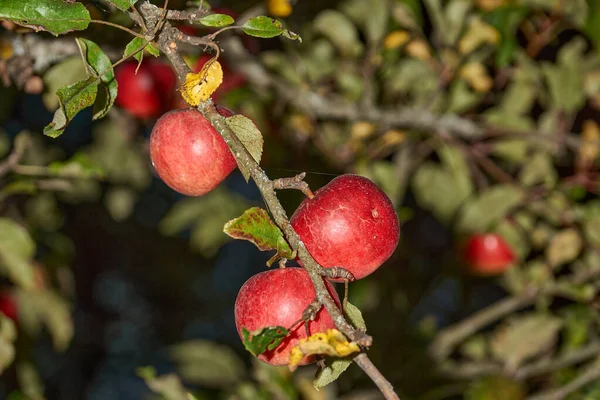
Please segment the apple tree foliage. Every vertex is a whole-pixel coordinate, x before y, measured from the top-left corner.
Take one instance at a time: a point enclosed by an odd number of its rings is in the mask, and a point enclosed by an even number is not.
[[[404,399],[437,394],[437,398],[520,399],[565,390],[569,399],[600,397],[598,355],[600,256],[599,146],[600,138],[600,1],[596,0],[345,0],[321,3],[270,0],[256,3],[263,15],[243,21],[222,11],[210,12],[194,21],[199,36],[219,33],[220,61],[245,76],[245,84],[222,95],[221,103],[240,113],[226,121],[268,173],[283,176],[306,170],[313,190],[330,180],[324,174],[358,173],[375,181],[392,200],[403,226],[399,251],[373,277],[351,284],[347,316],[356,327],[367,328],[376,341],[369,354]],[[136,0],[0,0],[0,244],[1,291],[13,300],[19,312],[16,321],[0,317],[0,371],[15,377],[20,388],[13,398],[44,398],[44,383],[28,347],[49,335],[55,352],[68,351],[75,333],[73,311],[77,283],[71,266],[77,254],[75,232],[65,228],[65,209],[101,204],[115,222],[128,224],[156,179],[148,158],[148,138],[141,134],[154,121],[136,119],[114,104],[119,89],[113,70],[121,58],[163,57],[152,35],[145,37],[131,19]],[[313,369],[292,373],[256,362],[249,368],[231,347],[200,339],[178,343],[168,348],[178,373],[159,375],[150,367],[137,370],[153,391],[173,399],[185,398],[191,390],[201,400],[216,390],[228,398],[255,399],[336,398],[336,391],[369,386],[351,369],[339,376],[351,363],[344,358],[327,358],[315,382]],[[294,258],[289,246],[261,203],[222,185],[206,196],[173,200],[153,228],[165,239],[187,233],[190,249],[211,261],[231,238],[247,240],[277,257]],[[501,235],[516,254],[516,264],[500,276],[480,278],[467,275],[459,248],[470,235],[491,232]],[[50,113],[43,125],[13,134],[4,125],[23,93],[37,95]],[[89,121],[90,139],[70,153],[60,146],[81,119]],[[204,52],[203,46],[182,46],[180,50],[190,63]],[[208,2],[171,1],[169,9],[192,9]],[[290,215],[301,198],[284,192],[281,197]],[[494,299],[481,295],[482,291],[499,293]],[[182,281],[177,291],[189,290]]]

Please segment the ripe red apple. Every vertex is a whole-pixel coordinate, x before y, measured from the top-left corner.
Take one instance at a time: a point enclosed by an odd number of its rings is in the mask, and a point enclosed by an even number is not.
[[[516,256],[510,247],[500,235],[493,233],[486,233],[484,234],[475,234],[469,237],[464,246],[463,251],[463,256],[469,267],[471,272],[477,275],[486,276],[490,276],[502,274],[506,270],[511,267],[516,259]]]
[[[137,62],[126,62],[116,68],[115,75],[118,85],[118,94],[116,100],[116,104],[125,109],[134,116],[141,118],[148,118],[160,114],[161,108],[160,96],[151,70],[147,64],[142,63],[139,67],[136,75]]]
[[[18,309],[13,295],[8,292],[2,292],[0,295],[0,311],[8,318],[16,322],[18,317]]]
[[[314,198],[304,200],[293,215],[290,221],[314,259],[323,267],[343,267],[353,274],[356,279],[360,279],[370,274],[380,267],[393,253],[399,241],[400,230],[397,216],[391,202],[384,192],[374,183],[368,179],[357,175],[342,175],[334,179],[329,183],[315,192]]]
[[[161,105],[161,112],[165,112],[169,110],[173,101],[173,97],[177,94],[175,90],[177,85],[177,77],[175,72],[170,64],[160,60],[150,59],[148,64],[155,82],[157,90],[158,88]]]
[[[118,94],[116,100],[116,104],[123,108],[133,115],[140,118],[149,118],[158,116],[169,108],[172,103],[172,98],[176,84],[176,75],[169,65],[159,60],[143,61],[136,73],[136,69],[138,65],[137,61],[128,61],[117,67],[115,71],[115,77],[119,86]]]
[[[150,155],[152,163],[161,179],[170,187],[180,193],[191,196],[198,196],[206,194],[212,190],[231,173],[236,166],[236,162],[224,140],[205,117],[195,109],[171,111],[159,118],[153,128],[150,139]],[[217,107],[217,112],[226,117],[233,115],[231,110],[221,107]]]
[[[235,305],[235,319],[238,332],[243,340],[242,331],[243,327],[252,332],[268,326],[282,326],[287,329],[300,319],[304,310],[316,298],[316,293],[308,274],[306,270],[302,268],[287,267],[265,271],[250,278],[241,288],[238,294]],[[259,355],[259,359],[272,365],[287,365],[291,348],[301,339],[306,337],[306,330],[304,324],[300,322],[289,334],[278,347]],[[309,334],[313,334],[335,328],[335,324],[326,310],[322,307],[316,315],[315,320],[308,322]],[[339,307],[340,302],[337,294],[330,283],[325,282],[330,294]],[[305,357],[299,365],[306,365],[315,361],[315,357]]]

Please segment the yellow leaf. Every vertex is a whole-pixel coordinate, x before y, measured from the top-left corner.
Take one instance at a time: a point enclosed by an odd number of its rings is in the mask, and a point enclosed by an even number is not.
[[[202,102],[207,100],[221,84],[223,80],[223,71],[221,66],[217,59],[213,58],[204,65],[200,72],[196,73],[188,73],[185,81],[181,88],[181,92],[182,96],[188,105],[193,106],[198,106]]]
[[[384,38],[383,43],[383,47],[386,49],[395,49],[407,43],[410,39],[410,35],[408,31],[402,30],[398,30],[391,32]]]
[[[420,39],[416,39],[409,42],[406,46],[406,53],[415,58],[424,61],[430,60],[431,56],[429,46],[424,40]]]
[[[351,127],[350,132],[352,140],[363,140],[373,135],[376,131],[376,127],[371,123],[367,121],[356,121]]]
[[[579,150],[579,155],[582,165],[587,167],[592,164],[598,155],[600,138],[600,128],[596,122],[592,120],[587,120],[583,122],[582,133],[582,144]]]
[[[486,69],[481,63],[477,62],[471,62],[466,64],[461,68],[459,76],[466,81],[472,88],[478,92],[484,93],[489,91],[493,85],[493,81],[487,73]]]
[[[465,34],[461,38],[459,42],[459,49],[462,54],[468,54],[477,49],[480,45],[487,44],[493,45],[499,43],[500,39],[500,34],[497,29],[478,18],[475,18],[470,21],[469,26]]]
[[[267,8],[270,15],[277,17],[283,17],[281,18],[288,17],[292,13],[293,9],[290,3],[290,0],[267,0]]]
[[[307,338],[302,339],[291,349],[288,361],[290,370],[294,371],[299,363],[307,356],[314,355],[324,355],[336,357],[345,357],[353,353],[360,351],[360,347],[354,342],[349,342],[342,333],[335,329],[329,329],[325,332],[317,333],[312,335]]]
[[[393,129],[385,132],[382,136],[381,140],[385,146],[391,146],[396,145],[401,143],[405,140],[406,136],[406,134],[402,131]]]

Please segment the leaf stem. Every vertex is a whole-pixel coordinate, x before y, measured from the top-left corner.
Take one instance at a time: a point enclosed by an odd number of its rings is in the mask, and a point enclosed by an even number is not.
[[[119,29],[139,38],[145,39],[145,35],[136,32],[123,26],[110,22],[101,20],[97,20],[93,19],[89,22],[99,24],[106,25]]]

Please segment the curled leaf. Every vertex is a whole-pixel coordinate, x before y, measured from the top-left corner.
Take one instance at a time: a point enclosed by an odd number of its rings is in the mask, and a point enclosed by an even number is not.
[[[188,105],[196,107],[202,102],[207,100],[213,94],[223,81],[223,71],[221,65],[215,57],[207,62],[203,67],[199,73],[188,73],[185,81],[181,88],[181,92],[182,96]]]
[[[273,326],[271,327],[267,327],[254,331],[249,331],[245,328],[242,328],[243,344],[248,351],[255,356],[258,356],[266,351],[275,349],[284,339],[287,335],[289,331],[285,328],[280,326]]]
[[[290,351],[289,360],[289,367],[291,371],[294,371],[298,365],[306,356],[315,355],[324,355],[336,357],[345,357],[353,353],[360,351],[360,347],[354,342],[349,342],[342,333],[335,329],[329,329],[325,332],[316,333],[306,338],[301,339]]]
[[[244,212],[241,216],[226,223],[223,230],[228,236],[237,239],[247,240],[251,242],[262,251],[276,250],[276,254],[267,262],[268,267],[277,259],[282,257],[290,259],[293,258],[293,253],[287,242],[286,242],[280,229],[274,224],[266,211],[258,207],[252,207]]]

